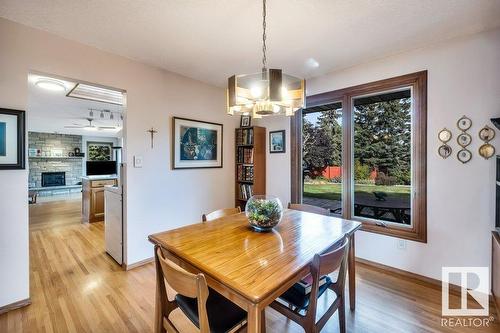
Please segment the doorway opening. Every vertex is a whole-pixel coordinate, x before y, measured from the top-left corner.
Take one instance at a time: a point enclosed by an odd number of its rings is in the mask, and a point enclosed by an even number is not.
[[[112,270],[121,269],[124,255],[123,218],[123,173],[122,152],[124,148],[123,127],[126,112],[126,91],[101,85],[58,76],[31,72],[28,76],[28,106],[27,119],[28,141],[28,190],[31,261],[32,270],[42,269],[50,258],[42,258],[35,249],[45,248],[46,253],[55,253],[54,259],[69,265],[72,259],[63,260],[69,251],[73,259],[77,258],[80,265],[85,265],[85,259],[101,255]]]

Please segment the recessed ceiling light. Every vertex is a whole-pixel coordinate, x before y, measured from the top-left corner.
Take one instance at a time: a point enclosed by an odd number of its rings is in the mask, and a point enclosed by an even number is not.
[[[36,81],[35,85],[41,88],[52,91],[66,91],[66,87],[63,82],[53,79],[45,78],[41,78]]]

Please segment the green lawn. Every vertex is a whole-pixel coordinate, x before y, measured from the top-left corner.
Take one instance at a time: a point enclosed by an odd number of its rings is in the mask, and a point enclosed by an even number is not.
[[[304,186],[304,196],[332,200],[341,200],[341,184],[327,183],[329,184],[314,184],[306,183]],[[393,186],[371,185],[355,185],[355,194],[373,195],[372,193],[375,191],[383,192],[387,193],[388,198],[400,198],[402,199],[410,197],[410,186]]]

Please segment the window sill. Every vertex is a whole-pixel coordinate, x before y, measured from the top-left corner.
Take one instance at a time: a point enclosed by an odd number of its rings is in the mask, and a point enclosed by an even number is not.
[[[390,224],[387,226],[378,225],[373,222],[369,222],[365,219],[359,218],[352,218],[352,220],[357,221],[362,223],[362,226],[360,230],[393,237],[410,240],[423,243],[427,243],[427,233],[424,227],[420,229],[422,230],[418,230],[415,225],[411,226],[403,226],[399,227],[394,225],[395,224]],[[418,224],[422,226],[422,223]]]

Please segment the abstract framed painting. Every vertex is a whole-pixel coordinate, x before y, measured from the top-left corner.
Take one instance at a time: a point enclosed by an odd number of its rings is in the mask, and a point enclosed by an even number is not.
[[[223,141],[223,125],[221,124],[176,117],[173,117],[172,134],[172,169],[179,169],[208,168],[222,168],[223,164],[223,149],[222,145]]]
[[[13,169],[25,169],[25,111],[6,109],[0,108],[0,170]]]

